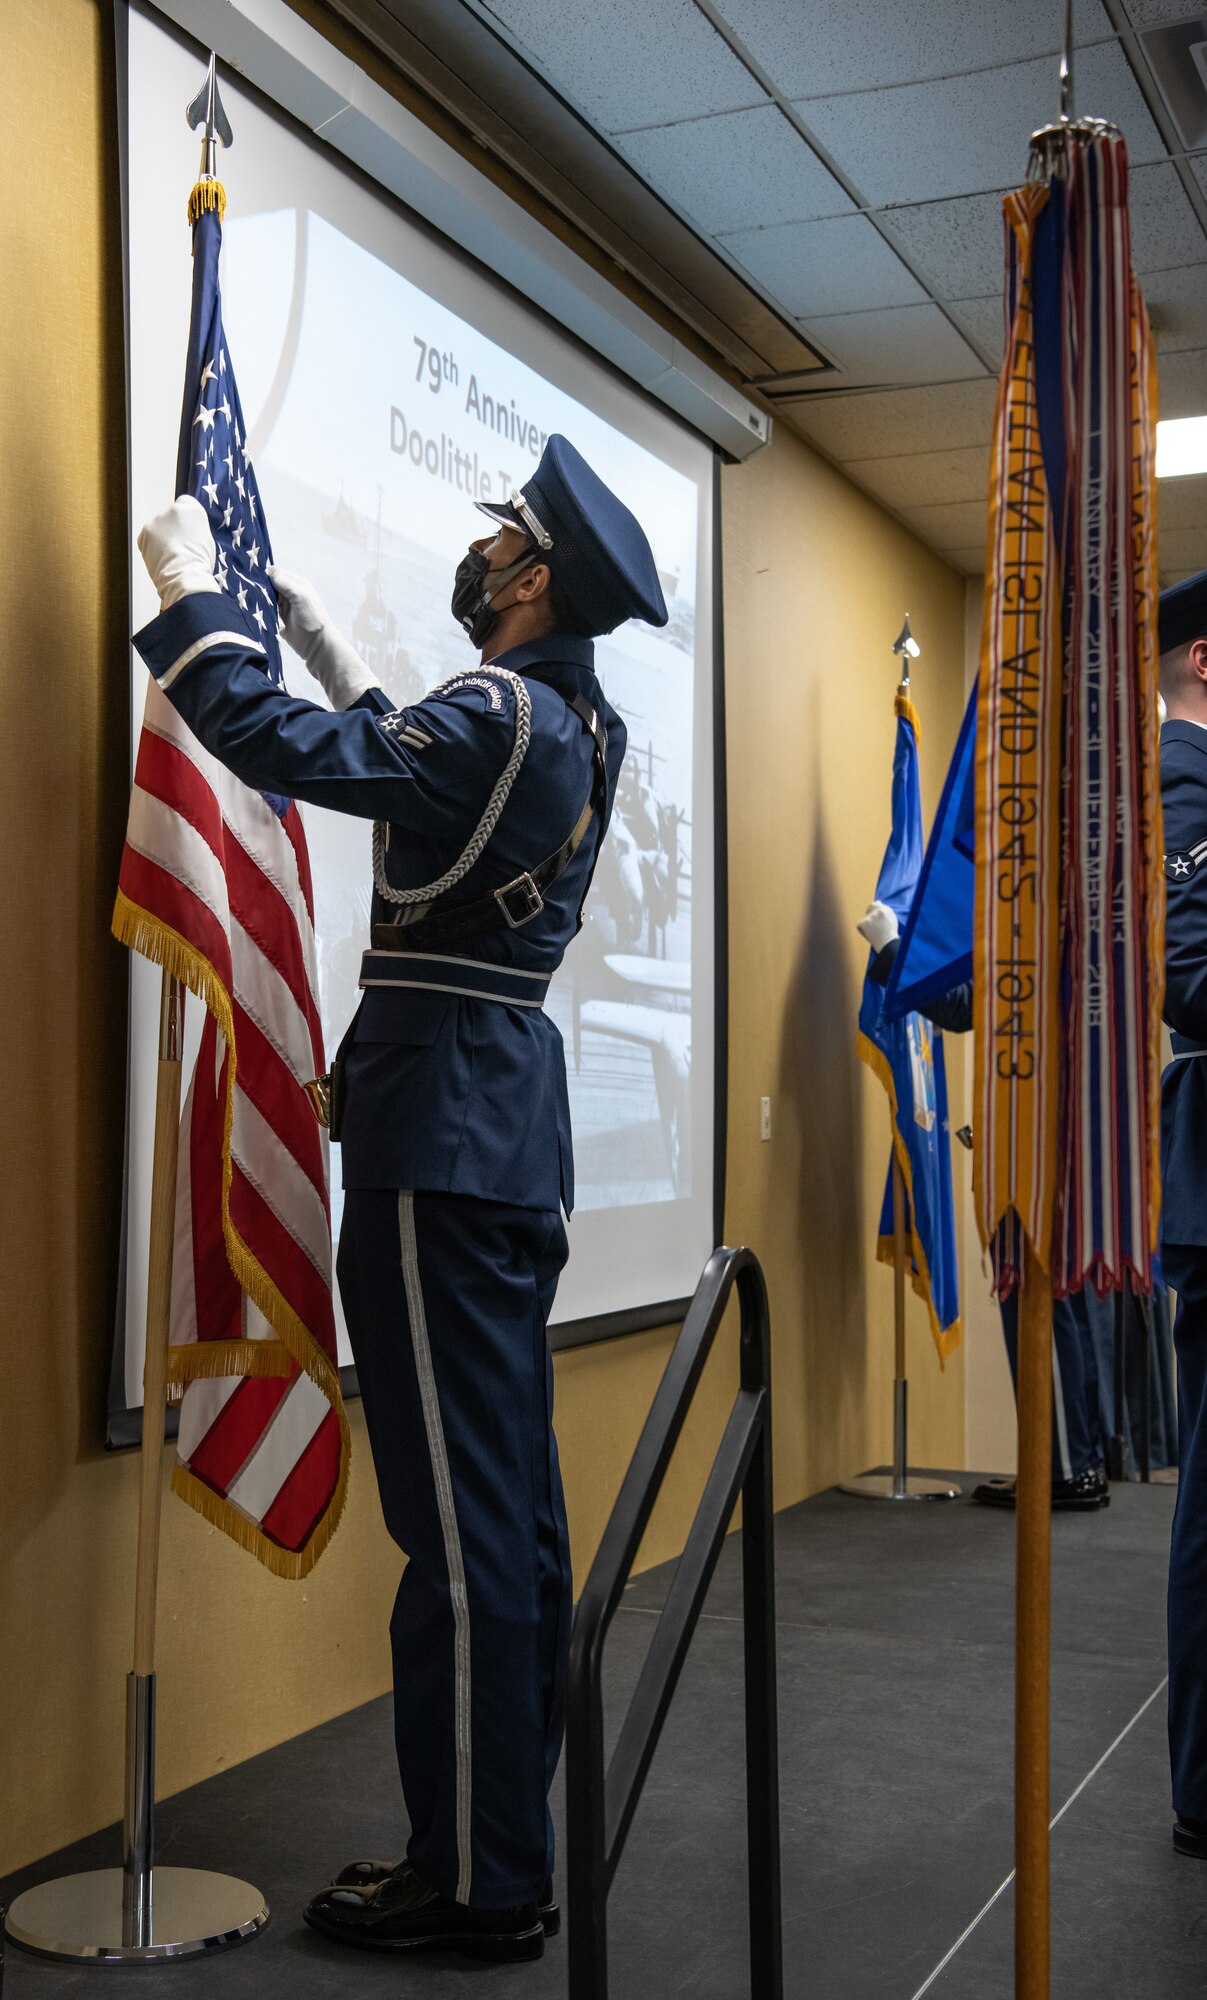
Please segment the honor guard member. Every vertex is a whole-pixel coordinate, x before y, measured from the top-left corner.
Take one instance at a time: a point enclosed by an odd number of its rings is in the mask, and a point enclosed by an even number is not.
[[[1110,1491],[1105,1466],[1105,1440],[1101,1422],[1098,1361],[1087,1296],[1081,1291],[1053,1302],[1053,1435],[1051,1505],[1054,1511],[1099,1511],[1110,1504]],[[900,944],[898,920],[891,906],[874,900],[857,926],[874,953],[869,976],[878,984],[887,985]],[[969,1033],[973,1025],[973,987],[965,981],[932,998],[920,1012],[943,1031]],[[1016,1480],[998,1477],[976,1485],[970,1497],[980,1504],[1009,1509],[1016,1507]],[[1007,1354],[1017,1397],[1018,1296],[1016,1292],[999,1301]]]
[[[613,800],[627,733],[595,678],[592,639],[634,616],[661,627],[668,617],[652,553],[642,527],[564,437],[552,436],[532,478],[503,505],[483,507],[493,528],[457,565],[451,606],[482,662],[398,710],[302,580],[274,569],[286,636],[323,688],[335,712],[277,691],[213,581],[214,549],[203,508],[183,497],[142,531],[139,543],[164,607],[135,644],[200,742],[248,785],[374,821],[371,947],[363,957],[361,1003],[330,1076],[332,1128],[341,1141],[345,1202],[337,1268],[386,1523],[408,1558],[392,1618],[397,1753],[411,1831],[405,1860],[354,1862],[306,1908],[308,1922],[348,1944],[391,1952],[441,1944],[487,1958],[536,1959],[557,1923],[548,1794],[561,1748],[572,1601],[567,1529],[554,1433],[546,1324],[568,1248],[562,1216],[573,1208],[571,1139],[563,1042],[542,1001],[577,927]]]
[[[1175,1849],[1207,1860],[1207,865],[1207,571],[1161,594],[1159,614],[1160,684],[1167,715],[1161,731],[1160,762],[1167,898],[1165,1019],[1171,1030],[1173,1057],[1162,1078],[1162,1260],[1166,1282],[1177,1294],[1174,1340],[1177,1362],[1179,1483],[1172,1530],[1168,1592],[1169,1726]]]

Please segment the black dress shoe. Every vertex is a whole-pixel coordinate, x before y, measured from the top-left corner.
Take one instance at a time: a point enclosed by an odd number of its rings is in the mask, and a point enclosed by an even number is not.
[[[1176,1852],[1196,1859],[1207,1860],[1207,1824],[1197,1821],[1188,1822],[1180,1818],[1175,1818],[1173,1829],[1173,1844]]]
[[[1053,1511],[1096,1511],[1111,1504],[1109,1484],[1104,1469],[1095,1467],[1087,1470],[1067,1480],[1052,1480],[1051,1503]],[[1016,1481],[1012,1479],[996,1479],[977,1485],[972,1492],[971,1498],[980,1504],[1010,1509],[1016,1508]]]
[[[375,1885],[364,1887],[337,1883],[319,1893],[303,1911],[307,1924],[342,1943],[365,1950],[394,1953],[441,1949],[491,1961],[514,1962],[538,1959],[543,1954],[545,1933],[535,1903],[512,1909],[490,1910],[470,1907],[448,1899],[424,1883],[405,1861]]]
[[[362,1888],[372,1888],[409,1865],[405,1860],[401,1862],[383,1860],[363,1859],[349,1864],[334,1877],[333,1886],[352,1886]],[[537,1901],[537,1909],[546,1938],[558,1935],[561,1927],[560,1909],[555,1899],[552,1878],[546,1878]]]

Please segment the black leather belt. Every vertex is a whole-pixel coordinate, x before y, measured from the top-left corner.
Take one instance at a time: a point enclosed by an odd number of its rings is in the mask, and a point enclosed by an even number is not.
[[[550,975],[453,955],[371,949],[363,954],[359,983],[362,989],[424,989],[476,999],[495,1000],[511,1006],[538,1009],[543,1005],[550,982]]]
[[[1171,1030],[1171,1047],[1175,1059],[1183,1059],[1191,1057],[1207,1056],[1207,1046],[1175,1031]]]

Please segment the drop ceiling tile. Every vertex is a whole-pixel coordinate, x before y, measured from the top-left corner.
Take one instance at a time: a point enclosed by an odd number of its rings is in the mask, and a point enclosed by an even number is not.
[[[872,207],[902,205],[1009,187],[1025,179],[1030,132],[1056,115],[1055,80],[1050,58],[920,84],[849,94],[798,105],[805,122]],[[1137,163],[1165,158],[1165,150],[1120,45],[1112,43],[1080,51],[1076,64],[1077,100],[1118,124],[1128,138],[1131,158]]]
[[[987,446],[991,440],[996,391],[995,381],[987,377],[975,381],[807,399],[779,406],[787,420],[838,462],[910,453]]]
[[[868,219],[854,216],[726,233],[719,239],[785,311],[801,318],[925,302],[927,296]]]
[[[989,449],[987,444],[955,450],[929,451],[845,462],[844,469],[865,489],[893,510],[955,502],[971,502],[985,499],[988,491]]]
[[[707,235],[854,212],[854,203],[778,108],[768,105],[759,109],[682,122],[619,136],[616,142],[642,176]]]
[[[1198,11],[1192,0],[1170,0],[1127,0],[1127,9],[1133,23],[1139,29],[1146,29],[1184,19]]]
[[[1139,274],[1202,262],[1207,255],[1207,242],[1172,163],[1137,167],[1129,177],[1129,197],[1133,264]]]
[[[789,97],[825,96],[837,91],[869,89],[1057,52],[1063,15],[1049,0],[1014,0],[1012,5],[969,5],[967,0],[717,0],[718,10]],[[1076,0],[1075,25],[1078,41],[1104,40],[1113,32],[1101,0]]]
[[[1166,354],[1197,347],[1207,347],[1207,263],[1148,274],[1142,279],[1142,289],[1147,303],[1159,353]]]
[[[1004,351],[1003,299],[1000,292],[981,298],[974,298],[949,302],[949,309],[972,338],[976,341],[995,367],[999,365]]]
[[[1207,194],[1207,155],[1199,154],[1190,158],[1189,163],[1191,170],[1201,189]]]
[[[1162,572],[1168,570],[1195,574],[1207,566],[1207,530],[1193,529],[1172,529],[1168,531],[1159,528],[1158,541],[1158,565]]]
[[[895,386],[910,383],[935,383],[984,375],[980,360],[935,304],[926,304],[815,318],[802,326],[807,339],[835,363],[838,373],[819,374],[817,380],[831,390],[838,386]]]
[[[902,519],[923,539],[941,551],[975,546],[979,541],[983,550],[987,536],[988,518],[988,504],[986,498],[978,501],[954,503],[898,510]]]
[[[1167,532],[1187,530],[1207,531],[1207,474],[1187,477],[1162,479],[1158,483],[1158,504],[1157,513],[1159,542],[1163,545]]]
[[[987,193],[885,211],[880,219],[937,295],[946,300],[994,295],[1003,284],[1004,257],[1000,194]],[[1138,273],[1203,262],[1207,243],[1172,164],[1167,162],[1134,168],[1129,179],[1133,260]]]
[[[752,106],[766,101],[764,92],[692,0],[610,0],[606,7],[593,0],[489,0],[489,9],[536,60],[555,84],[608,132]]]
[[[1001,293],[1004,269],[1004,240],[1000,193],[986,193],[888,211],[881,217],[887,232],[897,240],[937,297],[950,300]]]
[[[1177,419],[1207,415],[1207,347],[1164,355],[1158,348],[1158,414],[1160,418]]]

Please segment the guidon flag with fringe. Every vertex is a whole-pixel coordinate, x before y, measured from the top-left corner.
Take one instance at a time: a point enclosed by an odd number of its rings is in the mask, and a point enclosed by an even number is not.
[[[279,1576],[306,1576],[337,1526],[346,1493],[349,1441],[337,1370],[326,1137],[311,1110],[304,1084],[325,1069],[319,1013],[311,872],[297,803],[249,790],[201,747],[153,680],[149,682],[112,928],[119,939],[182,981],[206,1007],[200,1048],[182,1116],[176,1195],[168,1380],[183,1392],[173,1490]],[[219,275],[223,192],[217,181],[202,180],[190,200],[194,260],[191,316],[175,492],[192,494],[206,509],[218,551],[215,577],[229,600],[232,624],[258,643],[273,681],[283,682],[275,595],[265,573],[272,554],[223,325]]]
[[[1083,1288],[1151,1290],[1159,1216],[1159,1095],[1164,892],[1157,719],[1155,492],[1156,361],[1147,317],[1130,259],[1127,147],[1115,128],[1091,121],[1069,127],[1059,169],[1005,197],[1007,348],[997,399],[977,733],[974,991],[976,1075],[974,1191],[982,1240],[994,1246],[998,1289],[1008,1293],[1021,1276],[1025,1240],[1059,1297]]]
[[[915,1010],[891,1020],[885,1006],[886,989],[870,976],[870,960],[859,1012],[858,1053],[884,1084],[891,1106],[893,1150],[878,1231],[879,1260],[894,1262],[893,1157],[901,1170],[905,1196],[905,1226],[913,1288],[926,1305],[940,1364],[960,1344],[959,1284],[945,1067],[941,1031]],[[891,906],[903,930],[918,887],[923,857],[922,816],[918,749],[921,724],[904,684],[897,694],[890,833],[875,891],[876,900]]]

